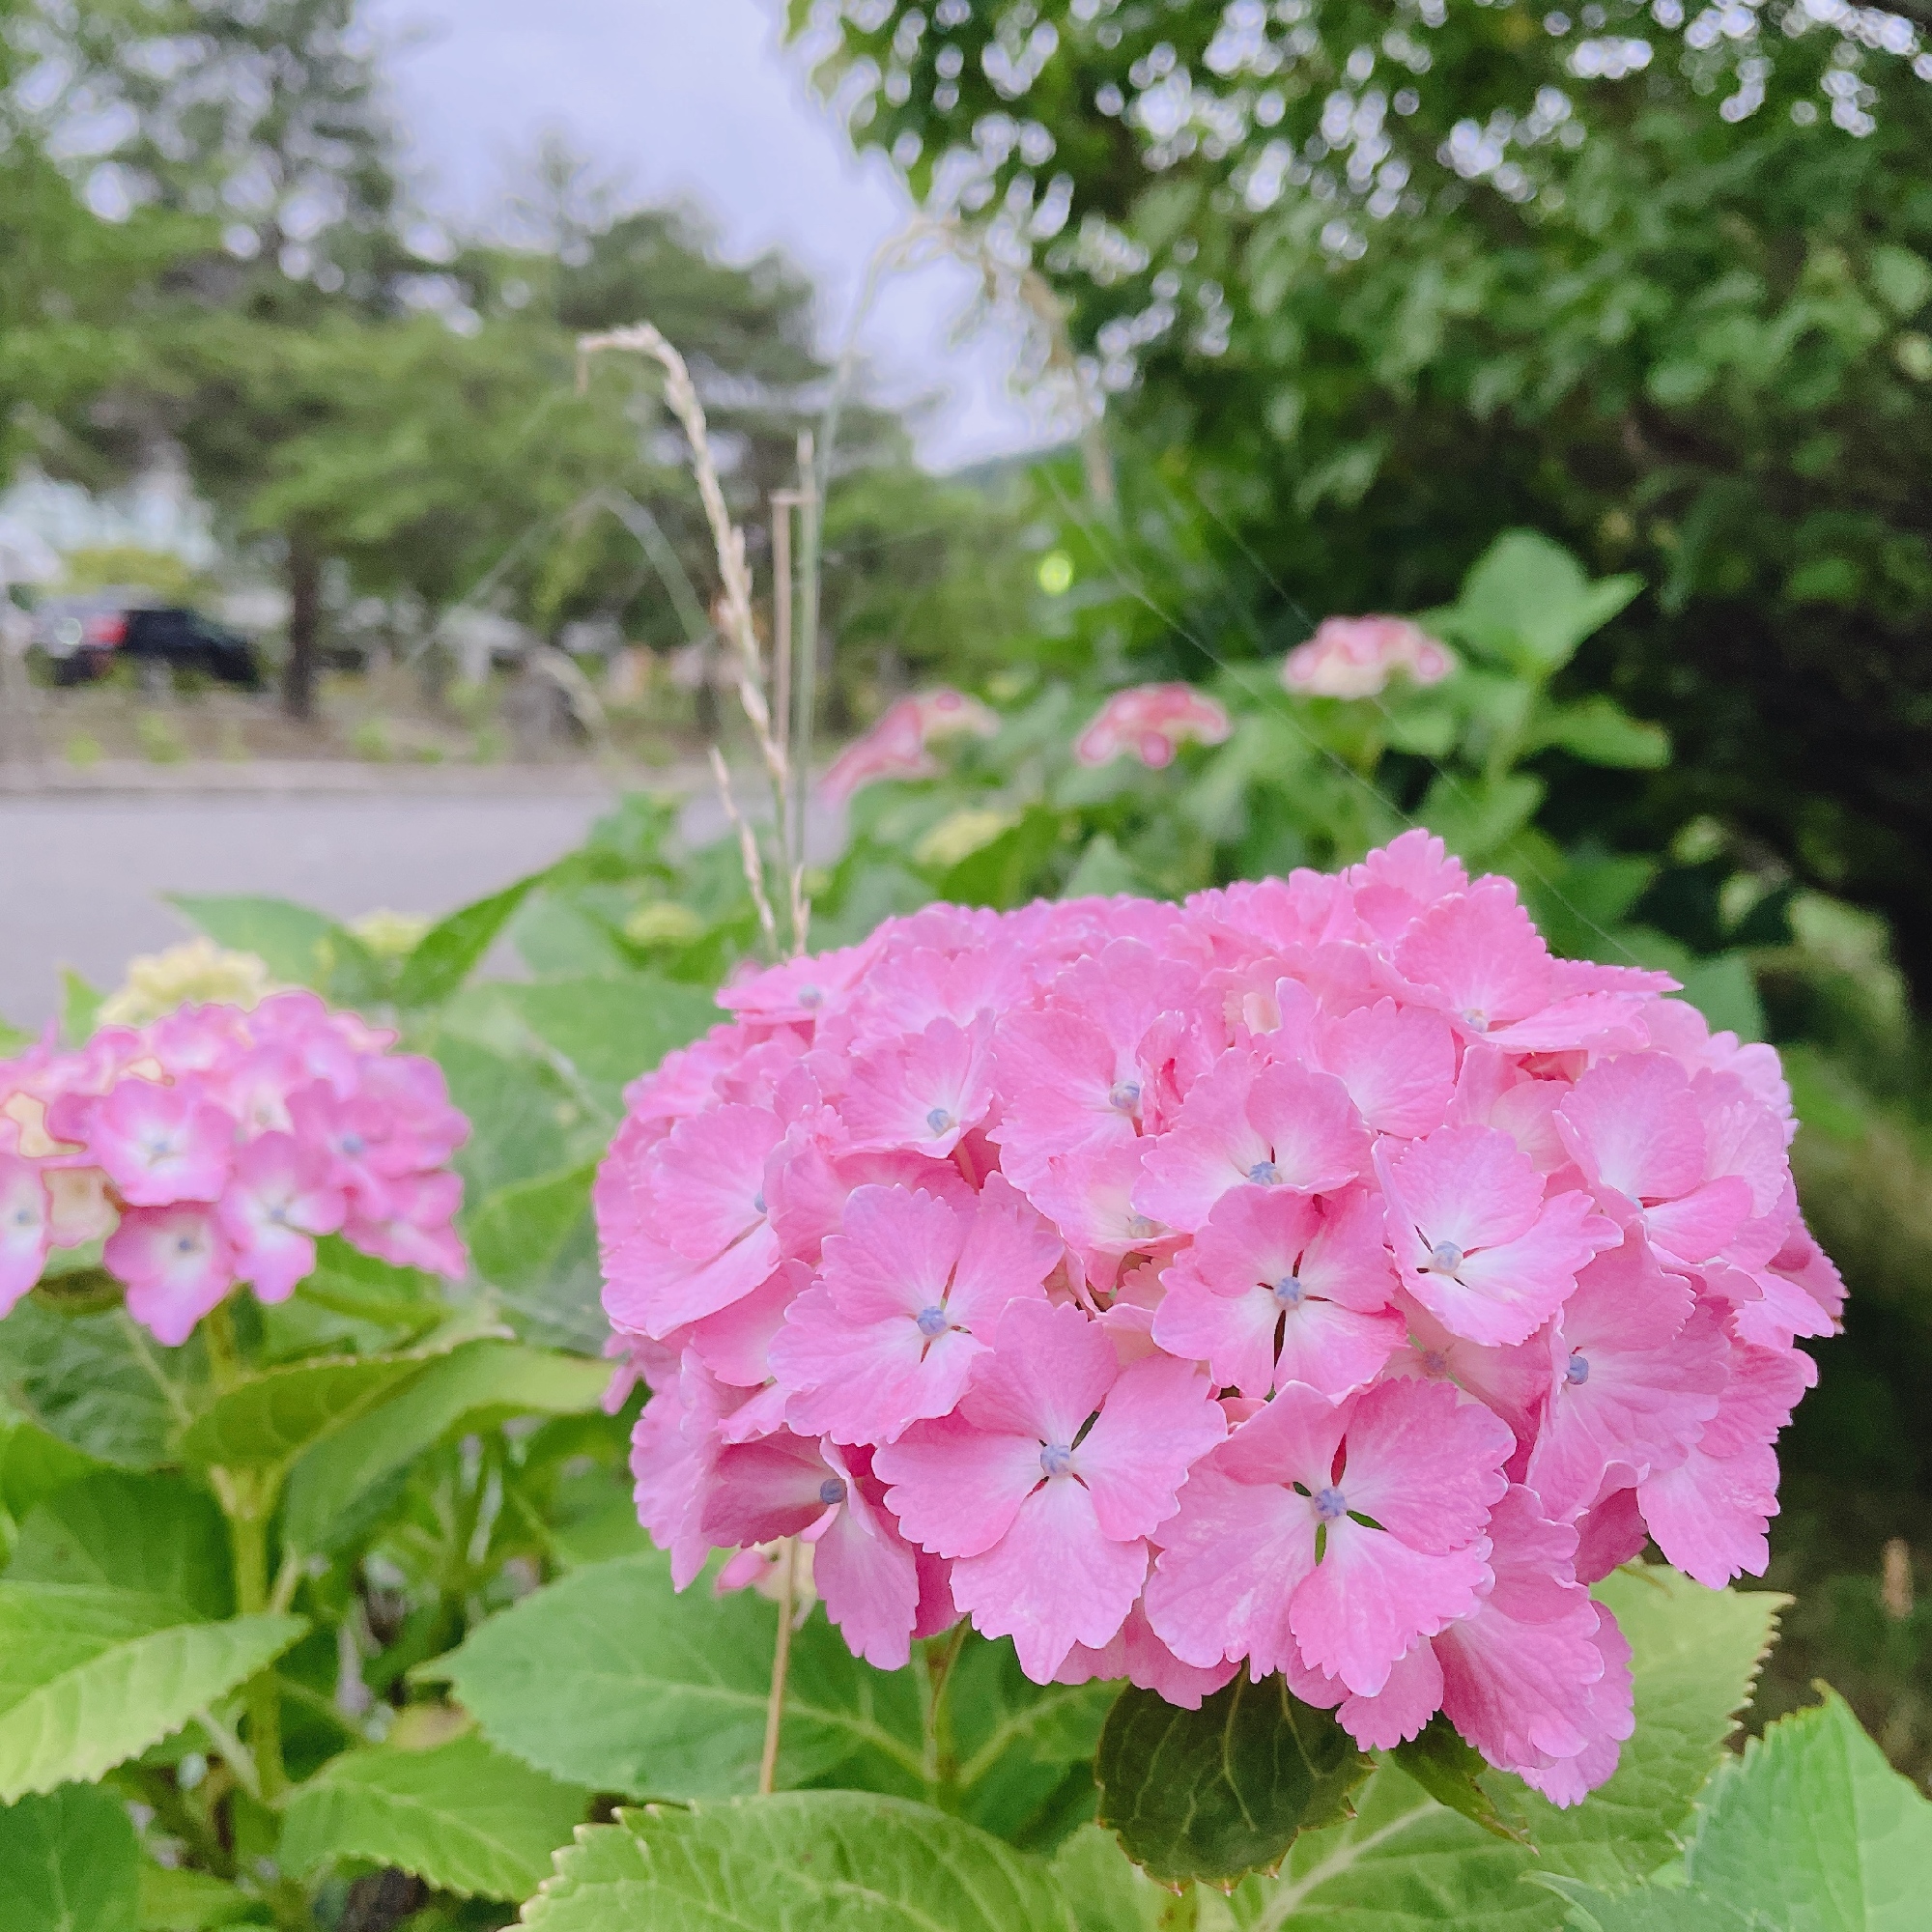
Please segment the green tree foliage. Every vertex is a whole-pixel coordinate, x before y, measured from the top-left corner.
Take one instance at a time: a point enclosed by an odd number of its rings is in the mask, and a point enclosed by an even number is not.
[[[916,191],[1037,269],[1067,305],[1071,340],[1107,410],[1126,510],[1120,568],[1152,594],[1127,644],[1187,659],[1170,617],[1224,656],[1281,649],[1326,611],[1434,603],[1506,523],[1555,534],[1602,570],[1635,568],[1654,589],[1585,655],[1575,674],[1671,727],[1679,759],[1651,780],[1572,787],[1569,814],[1653,848],[1694,814],[1711,811],[1773,848],[1795,873],[1883,908],[1917,984],[1932,976],[1924,629],[1932,604],[1925,446],[1932,410],[1931,89],[1890,55],[1848,47],[1801,7],[1738,17],[1747,39],[1660,29],[1673,10],[1605,6],[1541,17],[1527,6],[1151,6],[1074,3],[983,8],[852,7],[814,43],[846,84],[857,139],[892,152]],[[1639,39],[1647,62],[1622,80],[1604,77],[1602,46]],[[1925,32],[1900,14],[1886,33],[1923,66]],[[1882,83],[1882,96],[1831,123],[1831,105]]]

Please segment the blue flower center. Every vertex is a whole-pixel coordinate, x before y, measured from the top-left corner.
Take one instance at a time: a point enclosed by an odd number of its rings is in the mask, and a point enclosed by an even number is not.
[[[176,1246],[179,1253],[185,1255],[188,1255],[196,1252],[197,1243],[192,1236],[185,1235],[177,1237]]]
[[[1142,1088],[1139,1081],[1124,1079],[1116,1082],[1109,1091],[1108,1098],[1110,1106],[1124,1114],[1133,1115],[1139,1110],[1142,1094]]]
[[[1442,1240],[1434,1245],[1430,1254],[1429,1268],[1437,1273],[1454,1275],[1463,1264],[1464,1252],[1453,1242]]]
[[[1126,1232],[1129,1238],[1137,1241],[1151,1239],[1159,1233],[1159,1224],[1143,1215],[1137,1213],[1130,1218]]]
[[[1579,1351],[1573,1353],[1565,1372],[1566,1382],[1571,1386],[1580,1386],[1588,1381],[1590,1375],[1590,1364],[1587,1358]]]
[[[934,1304],[922,1309],[916,1319],[916,1324],[922,1336],[932,1340],[948,1330],[951,1324],[946,1311],[942,1305]]]
[[[943,1107],[935,1106],[926,1115],[926,1123],[931,1133],[936,1135],[946,1132],[953,1123],[952,1115]]]
[[[342,1136],[339,1144],[341,1152],[351,1158],[355,1158],[365,1151],[366,1141],[360,1133],[349,1132]]]
[[[1331,1485],[1314,1493],[1312,1499],[1318,1516],[1323,1523],[1337,1521],[1348,1514],[1348,1506],[1344,1494],[1339,1488]]]
[[[847,1494],[847,1486],[842,1479],[833,1476],[822,1481],[818,1492],[821,1504],[830,1507],[843,1502]]]
[[[767,1200],[764,1192],[761,1188],[754,1196],[753,1204],[753,1212],[758,1215],[764,1215],[767,1211]]]
[[[1071,1473],[1073,1462],[1072,1448],[1065,1445],[1047,1444],[1042,1446],[1039,1459],[1043,1474],[1049,1479],[1065,1476]]]
[[[1285,1309],[1297,1307],[1304,1298],[1304,1291],[1296,1275],[1291,1273],[1277,1281],[1272,1287],[1272,1293],[1278,1304]]]
[[[797,1003],[802,1007],[809,1009],[813,1009],[821,1003],[823,998],[822,990],[813,983],[800,987],[797,994]]]
[[[1280,1184],[1282,1178],[1279,1168],[1272,1159],[1258,1162],[1248,1170],[1247,1179],[1254,1184],[1268,1186]]]

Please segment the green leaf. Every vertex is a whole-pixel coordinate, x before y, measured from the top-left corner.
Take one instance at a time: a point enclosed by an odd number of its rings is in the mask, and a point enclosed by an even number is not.
[[[31,1298],[19,1304],[0,1326],[0,1386],[17,1409],[62,1442],[99,1461],[132,1468],[153,1468],[170,1460],[171,1442],[190,1415],[194,1385],[188,1378],[200,1364],[198,1344],[175,1351],[161,1348],[120,1308],[77,1317],[58,1314]]]
[[[199,1412],[180,1437],[182,1458],[198,1466],[265,1469],[284,1465],[304,1449],[333,1434],[425,1369],[423,1356],[339,1359],[285,1365],[249,1377],[222,1393]]]
[[[679,1800],[718,1798],[755,1790],[776,1627],[776,1606],[750,1590],[719,1599],[702,1579],[681,1596],[672,1590],[667,1560],[655,1551],[578,1570],[483,1625],[443,1666],[458,1697],[492,1742],[556,1778],[596,1790]],[[856,1661],[821,1615],[814,1615],[794,1639],[779,1776],[786,1787],[841,1777],[872,1787],[907,1792],[923,1789],[917,1693],[909,1673],[882,1674]]]
[[[1592,582],[1570,552],[1534,531],[1504,531],[1470,570],[1454,608],[1432,617],[1464,642],[1548,673],[1567,662],[1583,639],[1622,611],[1642,589],[1642,579],[1630,574]]]
[[[128,1591],[0,1580],[0,1803],[73,1780],[90,1780],[158,1742],[252,1676],[296,1641],[307,1628],[304,1619],[289,1615],[257,1615],[217,1623],[195,1622],[180,1604]]]
[[[1154,1882],[1123,1854],[1117,1839],[1100,1826],[1084,1824],[1060,1846],[1053,1859],[1054,1874],[1070,1906],[1079,1932],[1161,1932],[1165,1923],[1180,1923],[1177,1909],[1193,1904],[1199,1893],[1177,1894]]]
[[[1094,1796],[1091,1763],[1119,1687],[1099,1680],[1077,1686],[1037,1685],[1024,1675],[1010,1640],[988,1641],[969,1633],[948,1672],[945,1694],[952,1726],[960,1816],[1013,1842],[1039,1850],[1093,1814]]]
[[[216,1927],[269,1923],[271,1915],[268,1904],[208,1874],[189,1869],[141,1865],[139,1923],[142,1932],[216,1932]]]
[[[617,1825],[583,1832],[524,1916],[525,1925],[546,1932],[767,1932],[781,1927],[812,1932],[1074,1932],[1069,1910],[1047,1866],[967,1824],[920,1804],[855,1791],[789,1794],[677,1811],[657,1808],[621,1814]]]
[[[696,1038],[724,1017],[706,989],[649,975],[621,978],[590,978],[505,985],[497,990],[528,1028],[614,1116],[623,1086],[656,1065],[668,1052]]]
[[[519,880],[506,889],[451,913],[424,935],[403,963],[394,995],[397,1006],[408,1009],[440,1004],[457,991],[534,888],[548,875],[540,872]]]
[[[11,1581],[107,1586],[170,1599],[196,1616],[220,1620],[233,1610],[232,1561],[227,1525],[213,1495],[182,1476],[102,1471],[67,1486],[43,1500],[25,1518],[6,1575]]]
[[[1668,764],[1671,753],[1671,736],[1662,726],[1632,717],[1611,698],[1599,693],[1576,704],[1551,708],[1536,721],[1526,752],[1551,745],[1590,763],[1612,768],[1660,769]]]
[[[1673,1858],[1696,1795],[1719,1761],[1786,1600],[1769,1592],[1709,1591],[1667,1569],[1633,1565],[1605,1578],[1593,1593],[1614,1612],[1633,1650],[1636,1727],[1609,1782],[1579,1804],[1561,1811],[1515,1778],[1492,1773],[1483,1781],[1502,1811],[1524,1820],[1532,1842],[1527,1848],[1497,1838],[1435,1801],[1396,1764],[1385,1761],[1361,1789],[1353,1821],[1298,1838],[1277,1883],[1250,1880],[1235,1895],[1239,1924],[1271,1932],[1550,1932],[1563,1921],[1563,1906],[1549,1891],[1520,1882],[1531,1873],[1554,1873],[1615,1891],[1627,1888]]]
[[[1058,848],[1065,827],[1061,814],[1044,806],[1030,807],[1018,823],[952,867],[937,882],[941,896],[956,903],[1006,909],[1019,905],[1042,890],[1045,868]]]
[[[492,1339],[469,1344],[437,1360],[393,1394],[358,1411],[355,1428],[336,1431],[302,1455],[290,1473],[283,1530],[290,1547],[311,1554],[335,1548],[355,1532],[355,1503],[443,1437],[521,1416],[574,1414],[596,1410],[609,1382],[609,1364]]]
[[[1683,985],[1683,997],[1698,1008],[1713,1029],[1734,1031],[1743,1040],[1762,1039],[1768,1025],[1747,957],[1741,952],[1731,952],[1694,962],[1678,975]]]
[[[0,1428],[0,1508],[18,1524],[41,1501],[102,1467],[94,1458],[84,1455],[36,1424],[22,1421]]]
[[[1129,1857],[1164,1885],[1200,1880],[1219,1885],[1277,1864],[1300,1833],[1348,1816],[1350,1793],[1369,1775],[1370,1763],[1330,1715],[1298,1703],[1278,1675],[1257,1686],[1241,1674],[1191,1713],[1169,1704],[1155,1693],[1129,1687],[1122,1690],[1101,1735],[1095,1765],[1102,1823],[1117,1832]]]
[[[1741,1911],[1759,1911],[1770,1923],[1797,1922],[1828,1932],[1910,1932],[1925,1922],[1932,1870],[1932,1804],[1892,1769],[1837,1694],[1823,1686],[1824,1702],[1781,1719],[1747,1746],[1743,1758],[1726,1764],[1700,1807],[1699,1823],[1686,1853],[1685,1871],[1690,1885]]]
[[[1427,827],[1443,838],[1452,852],[1477,866],[1526,824],[1542,803],[1545,788],[1539,779],[1518,771],[1495,781],[1457,780],[1445,772],[1436,776],[1424,799],[1418,815]]]
[[[166,899],[220,946],[260,956],[275,979],[329,992],[345,975],[371,985],[380,979],[380,970],[362,943],[338,923],[318,912],[284,899],[270,896],[170,895]]]
[[[1520,1821],[1504,1817],[1491,1792],[1479,1781],[1488,1769],[1485,1759],[1460,1737],[1445,1717],[1438,1713],[1417,1737],[1396,1747],[1389,1754],[1393,1761],[1440,1804],[1467,1818],[1495,1836],[1527,1843],[1527,1832]]]
[[[64,1044],[73,1048],[84,1044],[99,1025],[99,1010],[106,997],[71,968],[62,967],[61,972],[62,993],[61,1037]]]
[[[136,1932],[139,1896],[139,1859],[136,1835],[125,1806],[109,1793],[87,1785],[68,1784],[45,1796],[30,1796],[0,1811],[0,1924],[9,1932]]]
[[[557,1783],[470,1735],[429,1750],[367,1749],[340,1755],[294,1793],[285,1808],[280,1861],[291,1871],[305,1875],[337,1859],[368,1860],[412,1873],[436,1889],[464,1896],[523,1900],[534,1891],[552,1870],[552,1853],[568,1842],[588,1808],[589,1793]]]
[[[588,1211],[596,1163],[585,1163],[557,1173],[514,1182],[495,1191],[479,1205],[468,1222],[467,1233],[475,1268],[486,1281],[512,1289],[526,1289],[540,1284],[552,1269],[573,1232]]]
[[[1932,264],[1907,248],[1884,243],[1871,251],[1869,270],[1873,288],[1900,318],[1909,318],[1932,298]]]

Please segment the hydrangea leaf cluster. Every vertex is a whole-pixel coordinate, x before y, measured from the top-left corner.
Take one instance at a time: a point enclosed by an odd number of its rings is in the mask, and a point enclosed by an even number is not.
[[[434,1061],[389,1051],[395,1037],[302,990],[273,993],[248,1010],[230,1005],[186,1006],[143,1027],[106,1026],[76,1051],[44,1043],[0,1065],[0,1315],[40,1281],[51,1251],[102,1241],[103,1267],[126,1287],[128,1311],[169,1347],[185,1343],[198,1321],[244,1281],[262,1302],[283,1301],[315,1266],[317,1237],[333,1234],[383,1261],[461,1278],[468,1259],[453,1227],[462,1182],[446,1164],[469,1131]]]
[[[1191,1707],[1242,1672],[1276,1674],[1367,1747],[1395,1747],[1441,1712],[1481,1754],[1566,1804],[1607,1778],[1633,1724],[1629,1645],[1588,1586],[1651,1540],[1705,1585],[1764,1570],[1778,1471],[1772,1444],[1815,1372],[1797,1341],[1833,1332],[1843,1286],[1800,1219],[1786,1154],[1792,1109],[1774,1050],[1712,1031],[1662,974],[1552,957],[1508,880],[1470,877],[1435,838],[1411,832],[1347,871],[1233,885],[1173,905],[1124,897],[1036,904],[1007,915],[942,905],[888,922],[861,946],[746,974],[720,995],[732,1018],[638,1082],[595,1190],[614,1353],[652,1390],[633,1440],[639,1515],[688,1585],[710,1556],[799,1536],[814,1548],[816,1587],[854,1652],[886,1668],[963,1615],[987,1636],[1009,1635],[1036,1682],[1120,1678]],[[725,1566],[727,1584],[760,1569],[749,1552]]]

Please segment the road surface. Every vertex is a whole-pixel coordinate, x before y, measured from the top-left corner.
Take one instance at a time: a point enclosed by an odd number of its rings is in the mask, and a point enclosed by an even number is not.
[[[166,892],[270,895],[289,897],[345,919],[382,908],[439,916],[550,862],[579,843],[608,801],[598,796],[39,796],[0,797],[0,1014],[16,1026],[37,1028],[58,1008],[60,965],[71,966],[98,987],[118,984],[128,956],[176,943],[191,928],[159,895]]]

